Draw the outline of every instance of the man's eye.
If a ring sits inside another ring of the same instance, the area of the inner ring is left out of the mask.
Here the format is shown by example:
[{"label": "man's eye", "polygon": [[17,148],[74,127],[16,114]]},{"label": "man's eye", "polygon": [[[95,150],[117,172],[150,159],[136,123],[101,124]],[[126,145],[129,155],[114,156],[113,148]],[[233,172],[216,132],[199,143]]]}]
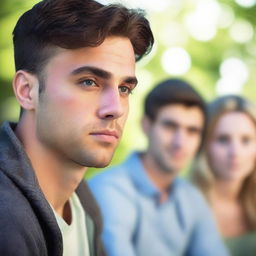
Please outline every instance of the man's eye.
[{"label": "man's eye", "polygon": [[96,86],[97,85],[95,81],[91,79],[84,79],[80,81],[79,80],[79,84],[85,87],[89,87]]},{"label": "man's eye", "polygon": [[131,94],[132,91],[129,87],[125,86],[121,86],[120,85],[119,90],[121,94],[126,94],[127,95]]},{"label": "man's eye", "polygon": [[160,122],[163,128],[170,130],[174,130],[178,128],[178,125],[172,121],[166,120],[161,120]]}]

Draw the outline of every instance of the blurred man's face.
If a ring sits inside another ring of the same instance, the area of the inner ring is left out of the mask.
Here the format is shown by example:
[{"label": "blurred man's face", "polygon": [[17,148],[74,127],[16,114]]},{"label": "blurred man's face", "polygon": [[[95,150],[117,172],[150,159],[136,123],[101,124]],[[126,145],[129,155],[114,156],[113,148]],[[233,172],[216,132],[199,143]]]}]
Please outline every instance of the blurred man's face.
[{"label": "blurred man's face", "polygon": [[135,57],[133,48],[129,39],[120,37],[110,37],[97,47],[89,47],[72,50],[61,49],[56,56],[52,57],[44,69],[45,79],[44,77],[45,89],[40,95],[36,110],[36,126],[37,138],[43,146],[51,150],[51,152],[64,161],[76,163],[82,166],[88,166],[101,167],[105,166],[109,163],[121,137],[124,125],[127,118],[129,107],[129,95],[137,83],[135,76]]},{"label": "blurred man's face", "polygon": [[149,144],[149,149],[148,151],[161,172],[166,173],[171,173],[175,174],[185,167],[188,162],[192,159],[197,151],[200,144],[204,122],[204,117],[200,108],[194,106],[190,107],[180,104],[171,104],[161,108],[158,113],[155,121],[151,122],[148,134]]}]

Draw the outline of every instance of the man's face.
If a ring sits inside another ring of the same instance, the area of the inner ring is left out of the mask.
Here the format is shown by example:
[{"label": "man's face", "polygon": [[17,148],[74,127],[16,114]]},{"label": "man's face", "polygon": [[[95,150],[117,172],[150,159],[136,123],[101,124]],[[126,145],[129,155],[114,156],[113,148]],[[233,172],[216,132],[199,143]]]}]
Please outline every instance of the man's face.
[{"label": "man's face", "polygon": [[102,44],[97,47],[89,47],[72,50],[61,49],[56,55],[49,60],[44,70],[44,75],[45,89],[40,95],[35,112],[36,118],[36,127],[37,137],[40,143],[63,161],[71,162],[83,166],[104,167],[109,163],[121,137],[124,125],[127,118],[129,108],[129,104],[128,100],[130,91],[136,86],[137,81],[135,77],[135,58],[134,51],[130,42],[127,38],[117,37],[112,37],[106,39]]},{"label": "man's face", "polygon": [[151,121],[148,135],[149,139],[149,152],[151,156],[161,172],[175,174],[181,170],[194,156],[198,148],[201,141],[201,138],[204,121],[204,117],[202,112],[199,108],[194,106],[190,107],[180,104],[171,104],[161,108],[158,112],[156,119],[152,122]]}]

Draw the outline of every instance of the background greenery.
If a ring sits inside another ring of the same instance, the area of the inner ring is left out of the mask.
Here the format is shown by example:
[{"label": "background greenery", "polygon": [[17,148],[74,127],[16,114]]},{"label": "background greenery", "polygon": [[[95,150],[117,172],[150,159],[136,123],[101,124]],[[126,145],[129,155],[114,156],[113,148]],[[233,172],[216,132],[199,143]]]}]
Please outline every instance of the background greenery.
[{"label": "background greenery", "polygon": [[[151,23],[156,42],[155,46],[151,54],[138,63],[137,70],[137,75],[139,79],[139,84],[130,99],[131,109],[123,137],[111,164],[116,164],[122,161],[132,149],[142,150],[146,145],[146,140],[140,128],[140,120],[143,108],[143,99],[148,91],[158,82],[168,77],[181,77],[191,82],[208,101],[220,94],[229,93],[238,93],[256,102],[256,38],[255,34],[256,16],[256,0],[160,0],[156,1],[136,0],[123,0],[122,2],[129,7],[138,7],[146,9],[148,18]],[[19,108],[13,95],[11,81],[14,74],[14,65],[11,33],[19,16],[38,1],[32,0],[1,0],[0,17],[0,124],[4,120],[14,121],[18,119]],[[101,170],[90,169],[87,173],[87,178]],[[101,0],[101,2],[107,3],[115,1]]]}]

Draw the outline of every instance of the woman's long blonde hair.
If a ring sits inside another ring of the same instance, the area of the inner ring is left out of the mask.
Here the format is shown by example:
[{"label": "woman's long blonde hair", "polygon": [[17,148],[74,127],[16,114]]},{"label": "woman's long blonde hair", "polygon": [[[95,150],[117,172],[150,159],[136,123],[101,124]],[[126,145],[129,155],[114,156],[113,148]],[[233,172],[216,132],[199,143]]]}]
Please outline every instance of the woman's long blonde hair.
[{"label": "woman's long blonde hair", "polygon": [[[251,118],[255,125],[256,130],[256,107],[252,103],[245,99],[239,96],[233,95],[229,95],[227,96],[219,97],[208,105],[207,120],[207,126],[206,130],[204,143],[202,148],[197,157],[192,167],[191,176],[192,180],[201,190],[208,200],[210,200],[209,195],[210,192],[215,180],[214,174],[209,165],[207,154],[207,150],[209,143],[210,139],[213,135],[214,130],[218,121],[223,114],[236,111],[244,113]],[[239,195],[239,199],[244,209],[247,220],[251,229],[256,231],[256,158],[254,170],[250,174],[244,181]]]}]

